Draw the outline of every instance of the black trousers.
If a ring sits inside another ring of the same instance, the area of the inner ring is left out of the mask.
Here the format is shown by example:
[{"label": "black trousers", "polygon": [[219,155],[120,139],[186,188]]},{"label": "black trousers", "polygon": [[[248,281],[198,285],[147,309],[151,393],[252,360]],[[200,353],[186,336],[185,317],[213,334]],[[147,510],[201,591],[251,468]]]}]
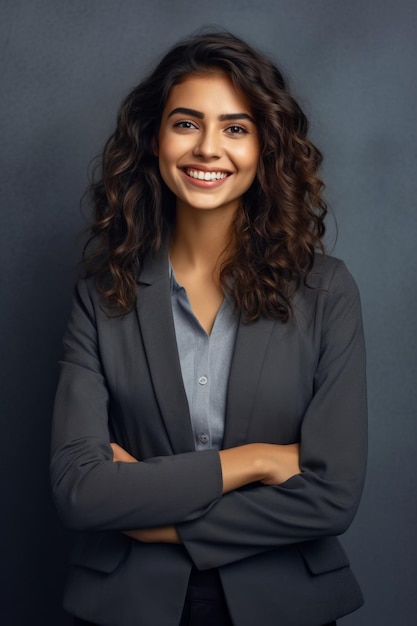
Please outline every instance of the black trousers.
[{"label": "black trousers", "polygon": [[179,626],[233,626],[226,603],[219,575],[217,570],[213,570],[199,571],[193,568],[190,577],[183,612]]},{"label": "black trousers", "polygon": [[[181,620],[179,626],[233,626],[226,603],[223,590],[217,570],[208,570],[201,572],[193,569],[190,576],[188,588]],[[99,625],[88,622],[75,618],[74,626],[99,626]],[[336,626],[336,622],[333,622],[323,626]]]}]

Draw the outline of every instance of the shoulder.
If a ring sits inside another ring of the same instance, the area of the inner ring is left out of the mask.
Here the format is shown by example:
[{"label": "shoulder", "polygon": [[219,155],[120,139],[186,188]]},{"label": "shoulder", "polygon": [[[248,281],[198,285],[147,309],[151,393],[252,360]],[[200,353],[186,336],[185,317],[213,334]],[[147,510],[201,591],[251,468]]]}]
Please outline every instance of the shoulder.
[{"label": "shoulder", "polygon": [[357,291],[356,282],[346,266],[343,260],[332,256],[320,254],[316,254],[311,272],[307,279],[308,286],[317,289],[324,290],[327,292],[342,289],[352,290]]},{"label": "shoulder", "polygon": [[321,295],[324,300],[330,304],[340,300],[347,302],[355,302],[359,305],[360,296],[356,282],[343,260],[328,255],[316,254],[311,272],[307,278],[307,290],[317,291]]},{"label": "shoulder", "polygon": [[309,326],[313,320],[324,322],[333,319],[337,316],[344,317],[349,314],[360,319],[360,296],[355,280],[342,260],[328,255],[316,254],[311,272],[307,276],[305,283],[299,289],[294,299],[294,308],[297,318]]},{"label": "shoulder", "polygon": [[95,277],[79,277],[75,283],[73,289],[72,305],[69,317],[69,321],[66,332],[70,332],[77,328],[82,329],[90,329],[95,332],[100,322],[108,319],[101,297],[97,289]]},{"label": "shoulder", "polygon": [[96,286],[96,282],[95,277],[91,276],[89,277],[79,277],[74,286],[74,298],[75,302],[80,304],[90,309],[95,309],[100,300],[100,297]]}]

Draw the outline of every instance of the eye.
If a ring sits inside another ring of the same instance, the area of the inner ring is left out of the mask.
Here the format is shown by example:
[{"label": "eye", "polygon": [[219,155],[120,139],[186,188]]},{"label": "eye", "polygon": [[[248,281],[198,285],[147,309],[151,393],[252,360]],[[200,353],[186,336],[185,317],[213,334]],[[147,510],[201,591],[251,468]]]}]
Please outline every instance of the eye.
[{"label": "eye", "polygon": [[226,129],[229,134],[235,135],[244,134],[248,134],[248,132],[246,128],[245,127],[238,124],[233,124]]},{"label": "eye", "polygon": [[187,129],[192,129],[196,128],[196,125],[192,122],[188,120],[180,120],[174,124],[174,128]]}]

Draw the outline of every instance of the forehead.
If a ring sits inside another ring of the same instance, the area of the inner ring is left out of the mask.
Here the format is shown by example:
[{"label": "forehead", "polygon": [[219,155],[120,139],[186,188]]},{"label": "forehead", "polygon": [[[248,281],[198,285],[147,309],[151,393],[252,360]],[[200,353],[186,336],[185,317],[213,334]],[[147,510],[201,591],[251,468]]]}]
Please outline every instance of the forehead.
[{"label": "forehead", "polygon": [[195,109],[204,113],[206,111],[215,110],[217,114],[242,112],[247,113],[251,113],[251,109],[250,104],[246,96],[235,86],[230,78],[225,73],[219,72],[211,72],[202,74],[193,74],[185,76],[180,82],[173,86],[169,94],[164,110],[164,114],[169,115],[170,111],[177,107],[185,107]]}]

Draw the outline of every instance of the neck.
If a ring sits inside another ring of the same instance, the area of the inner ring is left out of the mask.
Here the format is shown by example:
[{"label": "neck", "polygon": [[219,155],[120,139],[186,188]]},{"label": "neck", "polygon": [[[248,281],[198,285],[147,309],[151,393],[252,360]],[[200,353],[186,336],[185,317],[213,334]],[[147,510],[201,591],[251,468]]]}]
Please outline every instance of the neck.
[{"label": "neck", "polygon": [[215,273],[219,270],[221,257],[232,241],[231,228],[235,211],[231,212],[223,212],[214,210],[198,211],[184,207],[177,207],[176,222],[170,246],[170,256],[174,269],[187,267],[206,273]]}]

